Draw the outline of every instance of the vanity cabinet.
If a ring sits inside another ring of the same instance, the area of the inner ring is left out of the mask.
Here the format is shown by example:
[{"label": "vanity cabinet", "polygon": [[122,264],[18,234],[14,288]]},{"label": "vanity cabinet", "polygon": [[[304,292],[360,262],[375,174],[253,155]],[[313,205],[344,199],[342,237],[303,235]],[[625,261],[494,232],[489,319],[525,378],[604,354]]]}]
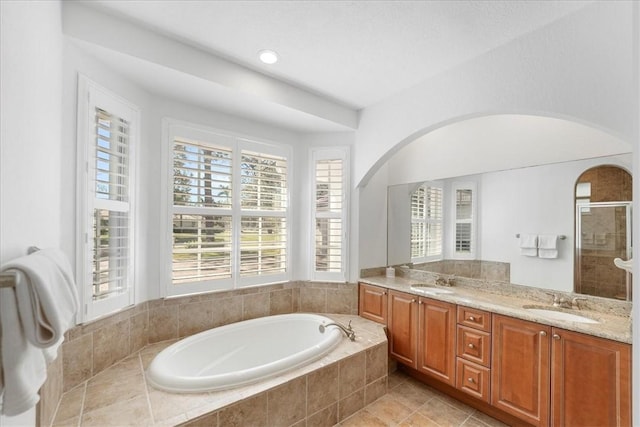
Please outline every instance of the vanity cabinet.
[{"label": "vanity cabinet", "polygon": [[553,426],[631,426],[631,345],[566,330],[552,328],[551,369],[551,417]]},{"label": "vanity cabinet", "polygon": [[494,314],[492,318],[492,353],[491,376],[491,404],[496,407],[529,423],[538,426],[547,426],[549,421],[550,377],[550,341],[551,327],[527,321]]},{"label": "vanity cabinet", "polygon": [[419,322],[418,333],[418,371],[454,387],[455,385],[456,359],[455,355],[456,333],[456,305],[436,300],[420,297],[418,303]]},{"label": "vanity cabinet", "polygon": [[456,306],[453,304],[395,291],[389,291],[388,326],[390,355],[403,364],[449,385],[455,385],[455,348]]},{"label": "vanity cabinet", "polygon": [[541,426],[551,425],[556,426],[631,426],[631,376],[631,346],[626,344],[535,323],[493,314],[493,348],[491,404],[496,407],[534,425]]},{"label": "vanity cabinet", "polygon": [[456,381],[456,388],[478,399],[488,403],[490,399],[491,338],[490,326],[491,322],[491,313],[480,310],[459,306],[457,310]]},{"label": "vanity cabinet", "polygon": [[418,301],[419,297],[406,293],[390,290],[388,293],[388,331],[389,351],[390,355],[403,364],[417,370],[418,328]]},{"label": "vanity cabinet", "polygon": [[359,283],[359,315],[364,318],[387,325],[387,309],[388,305],[387,294],[388,292],[386,288]]}]

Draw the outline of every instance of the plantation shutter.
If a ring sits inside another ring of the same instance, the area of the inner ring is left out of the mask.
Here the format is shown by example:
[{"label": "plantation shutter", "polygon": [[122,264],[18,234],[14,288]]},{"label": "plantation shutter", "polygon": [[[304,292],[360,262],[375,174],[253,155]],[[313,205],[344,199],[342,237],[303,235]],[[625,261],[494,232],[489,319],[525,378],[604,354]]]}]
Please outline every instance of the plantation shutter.
[{"label": "plantation shutter", "polygon": [[456,189],[456,202],[455,209],[456,213],[455,232],[455,242],[454,244],[456,253],[471,253],[473,250],[473,236],[472,232],[473,210],[473,191],[470,189]]},{"label": "plantation shutter", "polygon": [[423,184],[414,191],[411,196],[411,256],[414,261],[419,261],[442,256],[443,223],[443,193],[442,188]]},{"label": "plantation shutter", "polygon": [[90,184],[94,193],[91,248],[92,260],[92,300],[102,299],[111,295],[120,293],[127,289],[131,253],[130,252],[130,125],[128,121],[96,106],[93,126],[95,138],[89,162]]},{"label": "plantation shutter", "polygon": [[344,238],[343,219],[343,213],[345,196],[344,179],[344,165],[342,159],[323,159],[315,162],[315,215],[316,219],[315,236],[315,270],[319,272],[343,272],[343,242]]},{"label": "plantation shutter", "polygon": [[172,277],[173,284],[214,280],[232,276],[232,180],[232,148],[183,138],[175,138],[173,142],[173,202]]}]

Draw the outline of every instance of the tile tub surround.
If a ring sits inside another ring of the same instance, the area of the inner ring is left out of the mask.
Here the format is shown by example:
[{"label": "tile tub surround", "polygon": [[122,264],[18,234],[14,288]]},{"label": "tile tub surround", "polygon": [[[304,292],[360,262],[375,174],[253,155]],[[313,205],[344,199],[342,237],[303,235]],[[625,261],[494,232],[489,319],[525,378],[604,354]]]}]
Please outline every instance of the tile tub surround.
[{"label": "tile tub surround", "polygon": [[[574,313],[596,319],[601,323],[590,324],[556,320],[533,314],[522,307],[531,304],[551,307],[550,296],[540,289],[508,284],[494,283],[471,279],[460,280],[456,279],[456,285],[450,288],[455,293],[449,294],[428,295],[430,298],[530,321],[630,344],[632,343],[631,318],[631,303],[580,295],[576,296],[588,298],[586,302],[581,302],[582,310],[569,310]],[[411,285],[418,283],[434,283],[417,272],[411,270],[409,275],[404,277],[397,275],[394,279],[383,276],[361,278],[360,282],[421,296],[425,295],[411,289]]]},{"label": "tile tub surround", "polygon": [[53,424],[57,426],[157,425],[222,426],[247,425],[287,426],[296,424],[311,426],[330,426],[344,420],[387,392],[387,340],[382,326],[356,316],[331,314],[332,319],[347,324],[350,319],[357,334],[356,342],[351,342],[345,337],[330,354],[304,367],[264,381],[226,391],[189,394],[168,393],[153,388],[145,382],[144,370],[158,352],[170,345],[175,339],[147,346],[65,393],[60,401]]},{"label": "tile tub surround", "polygon": [[37,426],[50,426],[55,410],[63,393],[75,388],[114,364],[130,356],[149,344],[184,337],[209,328],[261,316],[299,312],[357,314],[357,283],[337,283],[294,281],[285,283],[189,296],[154,300],[142,303],[89,323],[78,325],[65,333],[65,341],[59,350],[58,357],[48,368],[48,377],[40,392],[41,398],[37,410]]}]

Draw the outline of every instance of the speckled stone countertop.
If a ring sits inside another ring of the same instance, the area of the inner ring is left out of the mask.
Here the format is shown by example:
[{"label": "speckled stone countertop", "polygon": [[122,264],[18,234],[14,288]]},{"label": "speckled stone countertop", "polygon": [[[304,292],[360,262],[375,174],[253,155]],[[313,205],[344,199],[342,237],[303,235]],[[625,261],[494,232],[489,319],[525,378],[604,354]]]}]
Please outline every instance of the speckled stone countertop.
[{"label": "speckled stone countertop", "polygon": [[[454,286],[444,288],[454,292],[449,294],[426,295],[419,291],[412,290],[411,285],[429,283],[429,281],[402,277],[389,278],[385,276],[361,277],[360,282],[447,302],[548,325],[626,343],[632,344],[631,316],[623,310],[615,310],[608,307],[598,307],[599,298],[587,298],[584,309],[556,309],[552,307],[549,297],[542,291],[520,286],[511,286],[508,295],[499,292],[495,293],[468,286]],[[532,313],[522,307],[534,305],[590,318],[599,322],[594,324],[552,319]],[[584,295],[575,295],[581,297]]]}]

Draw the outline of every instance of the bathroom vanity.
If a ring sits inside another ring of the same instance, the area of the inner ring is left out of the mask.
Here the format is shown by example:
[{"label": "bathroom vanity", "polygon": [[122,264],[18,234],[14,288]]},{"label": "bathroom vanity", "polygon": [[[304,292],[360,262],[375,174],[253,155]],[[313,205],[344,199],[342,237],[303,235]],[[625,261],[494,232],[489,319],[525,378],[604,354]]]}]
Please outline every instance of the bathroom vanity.
[{"label": "bathroom vanity", "polygon": [[[490,294],[474,289],[453,287],[440,293],[435,286],[429,295],[416,286],[416,281],[403,278],[372,277],[361,279],[359,286],[359,316],[387,325],[390,357],[398,361],[406,372],[436,388],[511,425],[560,426],[583,426],[588,425],[631,426],[631,325],[630,318],[592,311],[564,310],[545,309],[544,305],[531,305],[531,295],[508,295]],[[577,312],[572,319],[570,311]],[[590,320],[596,323],[583,323]]]}]

